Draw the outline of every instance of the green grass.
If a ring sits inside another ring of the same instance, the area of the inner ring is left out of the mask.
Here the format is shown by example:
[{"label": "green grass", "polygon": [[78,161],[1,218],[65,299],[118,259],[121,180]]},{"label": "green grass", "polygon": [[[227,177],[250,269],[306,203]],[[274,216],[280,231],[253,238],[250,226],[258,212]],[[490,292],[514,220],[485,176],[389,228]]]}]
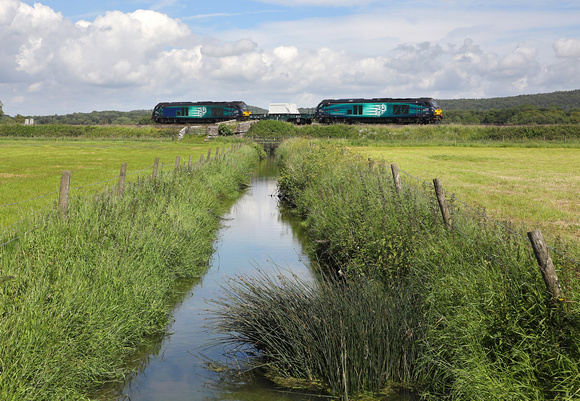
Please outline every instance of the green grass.
[{"label": "green grass", "polygon": [[103,382],[123,379],[125,375],[124,360],[147,338],[164,332],[180,279],[200,276],[206,269],[225,204],[236,198],[247,183],[247,173],[255,167],[258,157],[254,148],[245,145],[222,160],[209,162],[193,170],[164,168],[156,180],[146,177],[137,178],[120,198],[112,190],[94,197],[71,196],[67,217],[63,220],[52,208],[36,218],[20,239],[0,247],[0,400],[83,400]]},{"label": "green grass", "polygon": [[508,222],[531,229],[541,228],[545,235],[553,240],[559,236],[580,243],[580,176],[578,167],[580,163],[580,150],[573,148],[534,148],[446,147],[360,147],[352,149],[365,157],[388,164],[397,163],[399,169],[430,183],[435,178],[441,179],[445,189],[473,207],[482,210],[496,220]]},{"label": "green grass", "polygon": [[[564,291],[564,300],[554,303],[547,292],[529,242],[486,220],[457,204],[452,208],[453,229],[445,229],[431,186],[403,176],[403,193],[394,192],[390,171],[378,168],[370,170],[367,160],[333,143],[293,140],[285,143],[277,152],[281,170],[279,192],[303,218],[309,240],[308,252],[311,259],[341,276],[339,283],[315,287],[264,278],[251,282],[245,281],[232,282],[223,300],[219,327],[229,341],[275,370],[277,374],[324,382],[331,393],[344,399],[395,384],[410,386],[425,399],[454,400],[574,400],[580,393],[580,331],[579,286],[580,266],[556,253],[551,254]],[[577,247],[571,246],[572,255],[578,254]]]},{"label": "green grass", "polygon": [[[116,184],[122,162],[127,164],[128,182],[135,179],[134,173],[152,166],[156,157],[167,168],[175,167],[176,157],[181,156],[181,164],[187,165],[189,156],[193,156],[193,163],[198,162],[202,154],[205,160],[209,149],[214,156],[217,147],[221,149],[230,143],[222,141],[205,141],[203,136],[189,136],[180,141],[161,139],[127,140],[126,139],[108,140],[74,139],[61,138],[43,139],[0,139],[0,150],[3,156],[0,162],[0,206],[27,200],[59,190],[61,174],[63,170],[72,171],[71,187],[92,186],[74,190],[83,194],[98,193]],[[21,204],[0,208],[0,227],[7,227],[58,198],[58,194],[52,196]],[[100,185],[90,185],[103,181],[108,181]]]}]

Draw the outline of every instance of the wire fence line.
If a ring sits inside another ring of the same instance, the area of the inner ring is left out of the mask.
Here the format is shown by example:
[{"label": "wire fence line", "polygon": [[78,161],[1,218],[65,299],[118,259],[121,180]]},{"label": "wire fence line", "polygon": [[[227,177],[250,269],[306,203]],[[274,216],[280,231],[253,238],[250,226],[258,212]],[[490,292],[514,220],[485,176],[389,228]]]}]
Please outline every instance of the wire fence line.
[{"label": "wire fence line", "polygon": [[[6,227],[0,227],[0,234],[5,238],[6,236],[15,234],[17,230],[17,226],[44,212],[49,207],[55,205],[57,200],[53,199],[47,204],[31,213],[30,214]],[[59,194],[60,191],[56,191],[49,193],[21,201],[0,205],[1,208],[18,205],[48,197],[52,195]],[[69,190],[77,190],[91,187],[114,181],[119,179],[119,174],[109,179],[85,185],[70,187]],[[0,244],[1,247],[11,243],[19,239],[24,235],[34,230],[33,226],[30,230],[26,231],[11,239]],[[135,175],[151,169],[154,165],[153,164],[135,172],[127,174],[127,176],[131,175]]]},{"label": "wire fence line", "polygon": [[[41,208],[34,211],[27,216],[21,219],[7,227],[0,227],[0,241],[11,235],[17,235],[17,226],[44,212],[51,206],[57,205],[59,199],[54,199]],[[159,163],[157,158],[155,163],[135,172],[125,174],[124,177],[129,176],[133,176],[139,174],[156,167],[162,171],[164,167],[175,167],[175,170],[184,166],[183,164],[174,164],[176,165]],[[109,179],[90,184],[72,187],[69,187],[68,190],[77,190],[95,186],[121,179],[122,173]],[[0,205],[0,208],[21,204],[51,196],[60,193],[60,191],[55,191],[50,193],[31,198],[26,200],[2,205]],[[0,244],[0,248],[15,241],[21,238],[28,233],[33,231],[36,227],[32,227],[27,231],[20,233],[16,237],[12,238]],[[220,157],[224,155],[226,149],[225,146]],[[234,149],[234,146],[229,148],[228,153]],[[212,160],[208,157],[205,162]],[[187,167],[193,167],[193,163],[192,165]]]},{"label": "wire fence line", "polygon": [[[501,228],[505,230],[517,238],[525,242],[526,245],[531,246],[529,238],[517,232],[512,229],[488,216],[460,199],[453,193],[444,190],[444,193],[456,200],[471,211],[475,213],[479,216]],[[548,249],[575,264],[580,266],[580,261],[578,261],[561,251],[553,247],[546,245]],[[429,187],[434,188],[434,185],[410,174],[400,169],[397,170],[412,179],[417,181]],[[459,230],[460,234],[467,238],[467,234]],[[491,255],[487,255],[494,259]]]}]

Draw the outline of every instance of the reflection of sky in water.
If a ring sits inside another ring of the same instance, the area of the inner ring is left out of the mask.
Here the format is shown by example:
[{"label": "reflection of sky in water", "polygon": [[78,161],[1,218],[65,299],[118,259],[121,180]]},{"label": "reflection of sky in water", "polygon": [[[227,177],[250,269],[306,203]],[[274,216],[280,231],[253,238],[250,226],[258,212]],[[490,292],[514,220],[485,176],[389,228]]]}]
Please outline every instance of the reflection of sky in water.
[{"label": "reflection of sky in water", "polygon": [[247,389],[246,393],[224,394],[214,385],[220,377],[205,368],[199,357],[200,352],[213,359],[223,360],[222,349],[204,350],[205,346],[213,337],[203,329],[204,320],[203,311],[209,307],[203,300],[213,298],[219,290],[219,283],[240,273],[249,274],[257,269],[279,269],[283,272],[288,270],[302,277],[309,276],[308,268],[302,262],[305,258],[301,251],[301,247],[288,224],[281,219],[276,196],[276,182],[274,178],[262,178],[252,180],[252,185],[226,216],[216,244],[217,249],[209,270],[199,285],[194,287],[173,314],[175,321],[168,330],[173,333],[165,339],[158,354],[150,357],[150,362],[125,389],[126,399],[146,401],[153,400],[218,400],[222,399],[237,400],[247,399],[260,400],[293,400],[291,396],[277,394],[261,389]]}]

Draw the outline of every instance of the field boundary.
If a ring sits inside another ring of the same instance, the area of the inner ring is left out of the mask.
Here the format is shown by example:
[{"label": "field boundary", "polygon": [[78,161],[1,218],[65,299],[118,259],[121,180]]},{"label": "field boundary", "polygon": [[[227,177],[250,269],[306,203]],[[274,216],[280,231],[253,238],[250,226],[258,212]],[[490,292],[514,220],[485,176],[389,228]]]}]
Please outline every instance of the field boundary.
[{"label": "field boundary", "polygon": [[54,210],[59,210],[65,217],[68,203],[68,199],[72,190],[79,190],[100,185],[115,182],[107,187],[102,192],[113,189],[117,186],[117,195],[122,196],[122,194],[127,176],[135,176],[139,177],[143,172],[151,170],[151,178],[156,179],[159,169],[173,167],[175,172],[181,169],[193,170],[196,167],[224,157],[229,153],[240,148],[241,144],[234,144],[230,147],[222,146],[220,154],[220,147],[217,147],[213,156],[211,147],[205,159],[201,154],[199,161],[193,163],[193,156],[190,155],[187,164],[181,161],[181,156],[177,156],[174,164],[159,164],[159,158],[156,158],[154,163],[138,171],[126,173],[127,164],[122,162],[121,166],[120,173],[108,179],[89,184],[78,186],[70,186],[72,176],[70,171],[64,170],[61,176],[60,190],[48,193],[20,201],[0,205],[0,209],[11,206],[19,205],[36,200],[49,197],[58,194],[46,204],[14,223],[6,227],[0,227],[0,247],[5,246],[19,239],[26,234],[34,230],[35,226],[26,231],[18,231],[19,226],[46,211],[52,206]]}]

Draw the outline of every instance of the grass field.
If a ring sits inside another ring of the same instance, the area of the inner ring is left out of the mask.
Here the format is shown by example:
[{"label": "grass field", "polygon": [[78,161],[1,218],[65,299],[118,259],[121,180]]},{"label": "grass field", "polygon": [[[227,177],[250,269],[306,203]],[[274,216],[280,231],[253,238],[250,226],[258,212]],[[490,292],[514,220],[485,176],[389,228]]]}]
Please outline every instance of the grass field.
[{"label": "grass field", "polygon": [[580,244],[580,149],[574,148],[461,147],[361,147],[354,150],[377,161],[382,160],[388,164],[397,163],[400,170],[430,183],[435,178],[441,179],[445,189],[474,208],[482,209],[491,217],[497,220],[511,222],[517,225],[522,224],[531,229],[540,228],[549,239],[553,240],[559,235]]},{"label": "grass field", "polygon": [[31,199],[59,190],[61,173],[64,169],[72,172],[71,187],[81,187],[100,182],[110,180],[102,184],[83,188],[85,192],[99,193],[107,187],[116,184],[122,162],[127,164],[128,181],[135,180],[136,176],[131,174],[152,166],[156,157],[160,157],[160,163],[167,168],[174,168],[177,155],[181,157],[181,164],[187,164],[190,154],[196,163],[202,154],[205,158],[211,147],[213,155],[217,147],[221,147],[226,143],[215,141],[204,142],[205,136],[190,136],[178,142],[166,139],[130,140],[47,139],[0,139],[0,151],[2,155],[0,162],[0,228],[9,226],[22,218],[52,202],[57,198],[57,194],[36,200],[6,207],[1,206]]}]

